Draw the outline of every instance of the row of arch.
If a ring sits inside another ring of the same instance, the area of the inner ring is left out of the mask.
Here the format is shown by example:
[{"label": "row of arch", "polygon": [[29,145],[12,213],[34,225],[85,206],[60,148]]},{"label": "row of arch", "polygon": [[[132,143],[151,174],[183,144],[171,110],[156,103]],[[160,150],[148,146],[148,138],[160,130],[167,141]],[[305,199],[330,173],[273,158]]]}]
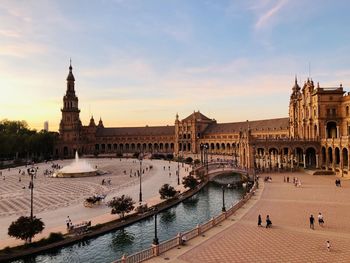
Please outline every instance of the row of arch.
[{"label": "row of arch", "polygon": [[124,153],[131,152],[141,152],[139,151],[148,152],[164,152],[169,153],[174,151],[174,143],[133,143],[107,144],[101,143],[103,144],[95,144],[95,151],[103,153],[108,152],[119,152],[121,153],[126,152]]},{"label": "row of arch", "polygon": [[345,168],[348,169],[349,167],[349,152],[347,148],[346,147],[340,148],[342,147],[327,147],[323,146],[321,151],[322,161],[322,166],[326,169],[328,169],[336,167],[340,167],[341,169]]}]

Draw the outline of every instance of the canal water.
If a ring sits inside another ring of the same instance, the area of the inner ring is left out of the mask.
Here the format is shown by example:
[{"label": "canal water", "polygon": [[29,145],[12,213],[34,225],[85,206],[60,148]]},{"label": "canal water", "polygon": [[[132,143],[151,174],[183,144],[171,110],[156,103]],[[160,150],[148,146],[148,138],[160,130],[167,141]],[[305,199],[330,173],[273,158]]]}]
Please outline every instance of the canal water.
[{"label": "canal water", "polygon": [[[67,262],[102,263],[109,263],[117,259],[121,258],[123,254],[132,254],[150,247],[154,237],[154,217],[150,217],[126,227],[83,242],[77,243],[73,245],[48,252],[32,257],[15,261],[17,263],[50,263]],[[209,220],[220,213],[222,208],[222,184],[231,184],[239,180],[240,174],[227,174],[216,177],[214,182],[210,182],[202,190],[192,197],[173,207],[159,213],[157,217],[158,233],[159,243],[176,236],[178,232],[185,232]],[[244,191],[241,187],[234,189],[225,189],[225,200],[226,208],[228,208],[242,198]]]}]

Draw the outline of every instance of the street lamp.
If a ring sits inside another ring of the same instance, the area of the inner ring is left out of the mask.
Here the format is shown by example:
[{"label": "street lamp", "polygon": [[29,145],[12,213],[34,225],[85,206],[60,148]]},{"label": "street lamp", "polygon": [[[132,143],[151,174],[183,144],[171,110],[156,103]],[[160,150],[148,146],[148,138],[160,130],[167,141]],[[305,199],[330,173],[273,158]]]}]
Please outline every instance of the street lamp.
[{"label": "street lamp", "polygon": [[206,166],[206,170],[208,174],[208,148],[209,148],[207,144],[204,144],[204,161]]},{"label": "street lamp", "polygon": [[180,174],[179,176],[180,170],[179,161],[179,157],[178,155],[178,160],[177,161],[178,165],[177,176],[177,182],[179,186],[180,184]]},{"label": "street lamp", "polygon": [[[30,207],[31,205],[30,210],[30,219],[32,223],[33,221],[33,191],[34,185],[33,178],[36,172],[36,170],[33,166],[32,168],[27,169],[28,174],[31,176],[31,180],[29,184],[29,188],[31,191],[31,200]],[[30,243],[31,241],[31,237],[29,241]]]},{"label": "street lamp", "polygon": [[153,245],[159,245],[159,241],[157,235],[157,211],[158,213],[157,208],[156,209],[155,207],[156,211],[154,215],[154,219],[155,227],[154,232],[155,230],[155,235],[153,241]]},{"label": "street lamp", "polygon": [[140,153],[140,173],[139,171],[140,177],[140,181],[139,196],[139,201],[141,205],[142,202],[142,178],[141,180],[142,174],[142,156]]},{"label": "street lamp", "polygon": [[224,199],[225,191],[225,187],[223,184],[222,189],[222,200],[223,204],[222,208],[222,212],[226,212],[225,203],[225,197]]},{"label": "street lamp", "polygon": [[203,163],[203,145],[201,142],[200,147],[200,155],[201,153],[200,159],[202,165]]}]

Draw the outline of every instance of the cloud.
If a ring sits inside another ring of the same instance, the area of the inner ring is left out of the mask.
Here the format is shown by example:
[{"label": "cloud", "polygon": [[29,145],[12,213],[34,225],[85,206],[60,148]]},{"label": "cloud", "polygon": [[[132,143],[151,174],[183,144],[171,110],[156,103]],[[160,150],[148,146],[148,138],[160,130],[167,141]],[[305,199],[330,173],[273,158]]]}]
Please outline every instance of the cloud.
[{"label": "cloud", "polygon": [[[261,14],[260,15],[256,23],[255,24],[255,29],[258,30],[268,26],[271,22],[273,18],[277,16],[278,13],[282,8],[284,6],[287,4],[288,0],[280,0],[276,2],[276,4],[271,7],[267,10],[265,11]],[[256,9],[260,10],[260,6],[252,8],[252,9]]]}]

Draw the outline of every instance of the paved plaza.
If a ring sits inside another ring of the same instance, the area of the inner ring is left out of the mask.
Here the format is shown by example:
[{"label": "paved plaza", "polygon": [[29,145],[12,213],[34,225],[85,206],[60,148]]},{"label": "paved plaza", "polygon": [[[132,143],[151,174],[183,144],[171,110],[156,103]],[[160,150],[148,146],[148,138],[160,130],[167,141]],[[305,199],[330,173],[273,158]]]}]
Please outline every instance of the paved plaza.
[{"label": "paved plaza", "polygon": [[[91,208],[84,207],[83,203],[86,198],[96,194],[107,194],[106,202],[114,197],[124,194],[130,195],[136,203],[139,199],[139,178],[136,171],[140,169],[140,162],[136,159],[101,158],[99,159],[87,159],[91,165],[107,173],[101,176],[77,178],[55,178],[45,175],[45,170],[52,170],[52,162],[36,164],[38,171],[34,183],[34,214],[43,220],[46,227],[42,234],[36,236],[36,240],[49,235],[50,232],[66,232],[65,225],[65,219],[69,215],[74,224],[86,220],[92,220],[92,224],[102,223],[117,218],[117,215],[110,215],[110,209],[104,204]],[[8,237],[7,232],[8,225],[22,215],[30,216],[30,192],[28,188],[30,179],[26,172],[26,166],[14,168],[1,170],[2,174],[0,188],[0,239],[0,248],[20,244],[24,242]],[[142,178],[142,188],[143,200],[152,203],[160,201],[158,191],[162,184],[168,183],[181,191],[182,186],[177,186],[177,179],[176,172],[179,165],[175,162],[156,160],[144,159],[141,166],[144,171]],[[62,167],[71,163],[73,160],[54,161],[54,163]],[[184,171],[188,165],[180,166],[180,179],[188,173]],[[111,184],[101,184],[103,178],[107,183],[109,179]],[[25,175],[20,174],[25,170]]]},{"label": "paved plaza", "polygon": [[[314,176],[303,173],[271,174],[272,182],[266,182],[249,202],[233,216],[201,237],[193,239],[180,249],[173,249],[149,261],[152,262],[164,262],[165,258],[169,262],[199,262],[203,263],[210,262],[350,262],[350,201],[350,181],[342,180],[342,187],[335,187],[335,176]],[[257,226],[257,218],[260,213],[265,227],[265,215],[269,214],[274,227],[270,229]],[[296,187],[291,183],[284,183],[284,176],[297,177],[302,180],[302,188]],[[315,231],[309,228],[309,218],[312,213],[315,218]],[[318,225],[317,216],[320,211],[323,215],[325,222],[323,227]],[[327,252],[326,241],[330,240],[331,250]]]}]

